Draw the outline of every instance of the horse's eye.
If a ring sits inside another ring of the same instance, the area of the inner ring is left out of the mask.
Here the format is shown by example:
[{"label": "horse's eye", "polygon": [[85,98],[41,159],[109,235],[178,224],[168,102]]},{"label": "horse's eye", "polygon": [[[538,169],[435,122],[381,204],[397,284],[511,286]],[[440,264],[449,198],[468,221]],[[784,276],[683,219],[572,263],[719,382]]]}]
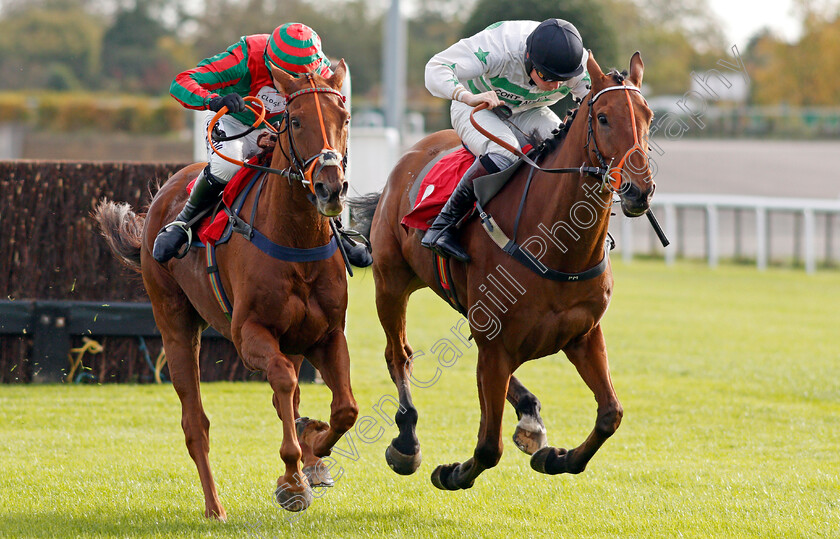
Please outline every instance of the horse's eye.
[{"label": "horse's eye", "polygon": [[605,126],[608,125],[608,121],[606,115],[602,113],[599,113],[597,117],[600,124]]},{"label": "horse's eye", "polygon": [[295,128],[300,128],[301,126],[300,121],[296,118],[292,117],[290,120],[291,125]]}]

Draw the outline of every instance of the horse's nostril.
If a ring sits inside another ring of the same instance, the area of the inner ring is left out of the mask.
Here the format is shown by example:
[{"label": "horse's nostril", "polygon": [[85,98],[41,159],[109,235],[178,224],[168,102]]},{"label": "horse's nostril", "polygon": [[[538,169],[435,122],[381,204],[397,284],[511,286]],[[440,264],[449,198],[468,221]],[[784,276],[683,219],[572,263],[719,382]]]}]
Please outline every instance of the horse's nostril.
[{"label": "horse's nostril", "polygon": [[625,187],[623,193],[624,197],[632,199],[639,199],[642,193],[639,187],[632,183],[628,182]]},{"label": "horse's nostril", "polygon": [[342,185],[340,196],[344,197],[347,193],[349,188],[349,183],[346,181],[344,181]]},{"label": "horse's nostril", "polygon": [[320,200],[324,201],[330,199],[330,193],[326,186],[322,183],[316,183],[315,187],[315,191],[316,195]]}]

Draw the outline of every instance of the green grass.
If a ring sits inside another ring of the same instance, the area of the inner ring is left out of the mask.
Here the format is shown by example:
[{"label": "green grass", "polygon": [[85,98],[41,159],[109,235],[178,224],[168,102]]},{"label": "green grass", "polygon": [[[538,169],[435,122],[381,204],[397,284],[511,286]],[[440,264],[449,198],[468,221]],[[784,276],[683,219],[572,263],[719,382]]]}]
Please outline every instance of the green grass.
[{"label": "green grass", "polygon": [[[272,487],[282,467],[278,452],[281,432],[266,383],[216,383],[203,385],[204,400],[211,423],[211,458],[228,523],[205,522],[199,479],[183,443],[178,399],[170,386],[0,386],[0,537],[92,536],[235,537],[336,536],[383,537],[505,537],[840,536],[840,314],[840,275],[732,267],[711,270],[689,262],[668,269],[657,261],[615,266],[616,292],[604,322],[614,383],[625,410],[624,422],[581,475],[545,476],[530,470],[528,458],[508,442],[499,466],[484,473],[470,491],[441,492],[428,482],[435,465],[469,458],[475,443],[478,421],[473,349],[442,374],[436,386],[414,390],[424,462],[416,475],[401,477],[388,470],[382,455],[396,428],[379,421],[385,432],[377,442],[365,444],[354,434],[358,460],[346,456],[350,449],[346,437],[338,446],[345,454],[334,453],[343,475],[296,522],[271,502]],[[551,445],[577,446],[592,428],[596,411],[594,399],[565,357],[556,356],[525,364],[517,375],[541,400]],[[350,341],[353,386],[362,414],[377,417],[372,408],[384,394],[395,394],[382,358],[384,338],[375,315],[371,274],[363,272],[351,281]],[[415,350],[428,350],[459,318],[426,290],[414,296],[409,316],[409,335]],[[329,392],[324,386],[303,386],[301,413],[324,419],[328,412]],[[417,378],[431,378],[437,364],[431,353],[417,362]],[[506,441],[512,435],[516,415],[507,407],[504,428]]]}]

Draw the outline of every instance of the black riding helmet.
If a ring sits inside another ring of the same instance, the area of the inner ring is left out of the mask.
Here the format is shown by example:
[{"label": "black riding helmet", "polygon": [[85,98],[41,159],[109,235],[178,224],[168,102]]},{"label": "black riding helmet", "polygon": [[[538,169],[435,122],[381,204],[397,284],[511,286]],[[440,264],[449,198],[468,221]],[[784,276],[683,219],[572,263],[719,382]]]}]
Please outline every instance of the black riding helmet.
[{"label": "black riding helmet", "polygon": [[561,19],[552,18],[544,21],[529,35],[526,41],[526,70],[530,74],[532,68],[536,68],[540,77],[547,82],[562,81],[568,80],[583,73],[584,68],[582,64],[583,52],[583,45],[581,36],[573,24]]}]

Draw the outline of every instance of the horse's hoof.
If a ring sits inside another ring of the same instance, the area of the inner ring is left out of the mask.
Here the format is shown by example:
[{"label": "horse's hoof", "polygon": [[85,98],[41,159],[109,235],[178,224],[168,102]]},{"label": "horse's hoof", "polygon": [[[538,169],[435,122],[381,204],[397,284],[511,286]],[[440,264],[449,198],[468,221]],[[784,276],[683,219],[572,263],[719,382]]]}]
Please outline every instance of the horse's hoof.
[{"label": "horse's hoof", "polygon": [[547,436],[545,430],[533,431],[526,430],[517,425],[516,429],[513,436],[513,440],[515,444],[520,450],[529,455],[532,455],[541,449],[547,446]]},{"label": "horse's hoof", "polygon": [[538,472],[551,475],[567,472],[572,473],[577,473],[583,470],[575,471],[567,470],[567,458],[569,453],[566,449],[547,446],[534,453],[531,458],[530,463],[531,467]]},{"label": "horse's hoof", "polygon": [[411,475],[418,469],[421,463],[422,459],[420,451],[413,455],[407,455],[403,454],[394,448],[393,445],[389,445],[386,449],[385,453],[386,461],[391,469],[395,472],[401,475]]},{"label": "horse's hoof", "polygon": [[306,510],[311,504],[313,500],[311,488],[307,485],[302,491],[292,491],[284,487],[288,485],[286,484],[277,487],[275,491],[275,500],[280,507],[291,512],[298,512]]},{"label": "horse's hoof", "polygon": [[433,485],[439,489],[451,491],[458,490],[461,488],[452,481],[452,474],[456,468],[461,464],[459,462],[447,465],[440,465],[436,467],[431,476],[431,481]]},{"label": "horse's hoof", "polygon": [[207,507],[205,510],[205,518],[209,519],[218,520],[222,522],[226,522],[227,518],[226,512],[224,508],[220,505],[213,508]]},{"label": "horse's hoof", "polygon": [[323,465],[320,460],[317,464],[303,468],[303,474],[307,477],[309,484],[312,488],[319,487],[332,487],[335,483],[327,467]]}]

